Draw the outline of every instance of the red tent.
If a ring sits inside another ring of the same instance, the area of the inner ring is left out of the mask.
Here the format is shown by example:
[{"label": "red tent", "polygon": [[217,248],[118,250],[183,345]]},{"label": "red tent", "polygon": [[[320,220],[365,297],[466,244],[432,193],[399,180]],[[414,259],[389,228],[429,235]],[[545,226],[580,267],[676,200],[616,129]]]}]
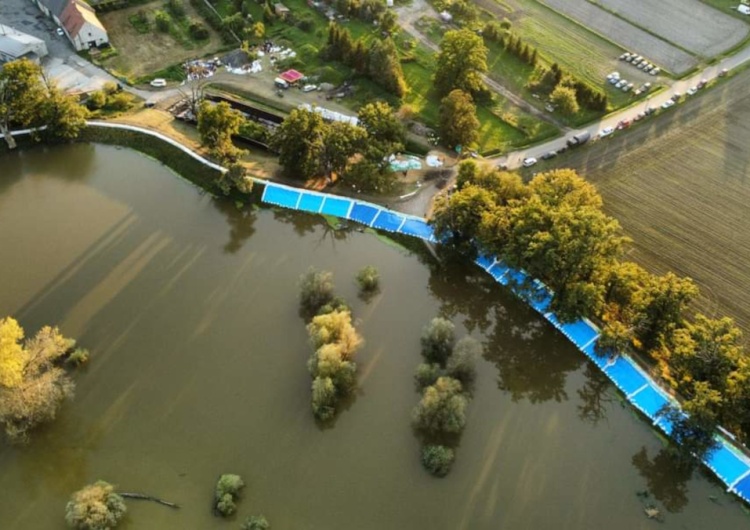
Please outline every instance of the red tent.
[{"label": "red tent", "polygon": [[280,74],[280,78],[287,82],[291,84],[295,83],[304,77],[303,74],[293,69],[284,72]]}]

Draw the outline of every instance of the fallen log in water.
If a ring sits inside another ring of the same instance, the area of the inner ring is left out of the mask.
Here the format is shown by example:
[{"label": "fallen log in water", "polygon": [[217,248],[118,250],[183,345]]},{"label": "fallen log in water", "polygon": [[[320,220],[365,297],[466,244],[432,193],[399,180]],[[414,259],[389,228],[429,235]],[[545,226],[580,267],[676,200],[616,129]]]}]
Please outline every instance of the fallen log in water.
[{"label": "fallen log in water", "polygon": [[181,507],[178,505],[149,495],[138,493],[119,493],[120,497],[141,500],[147,500],[155,502],[175,509],[179,509]]}]

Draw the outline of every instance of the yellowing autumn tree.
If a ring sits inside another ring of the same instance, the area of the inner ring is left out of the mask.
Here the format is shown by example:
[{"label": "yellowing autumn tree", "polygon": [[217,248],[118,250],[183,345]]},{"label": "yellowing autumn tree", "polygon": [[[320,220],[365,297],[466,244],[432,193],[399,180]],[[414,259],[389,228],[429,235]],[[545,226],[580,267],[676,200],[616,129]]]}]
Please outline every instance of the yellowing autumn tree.
[{"label": "yellowing autumn tree", "polygon": [[[72,396],[74,384],[59,362],[72,351],[76,341],[64,337],[57,328],[47,326],[43,328],[32,338],[20,343],[24,336],[23,330],[13,318],[0,319],[0,421],[3,425],[6,434],[12,441],[25,441],[28,437],[28,432],[39,424],[53,419],[64,400]],[[84,352],[75,352],[78,357],[85,356]]]},{"label": "yellowing autumn tree", "polygon": [[23,330],[15,319],[8,317],[0,320],[0,386],[10,387],[8,388],[17,387],[22,381],[26,355],[20,343],[24,336]]}]

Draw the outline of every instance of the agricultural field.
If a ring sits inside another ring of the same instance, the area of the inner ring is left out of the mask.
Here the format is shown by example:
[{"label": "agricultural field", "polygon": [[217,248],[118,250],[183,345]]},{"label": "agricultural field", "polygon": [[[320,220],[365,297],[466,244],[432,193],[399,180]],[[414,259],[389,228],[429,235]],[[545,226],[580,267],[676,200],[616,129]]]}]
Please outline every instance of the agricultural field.
[{"label": "agricultural field", "polygon": [[733,316],[746,333],[750,332],[750,177],[750,93],[746,89],[750,76],[750,71],[746,71],[651,121],[639,124],[628,132],[568,153],[556,161],[555,166],[574,168],[596,185],[603,197],[606,212],[618,219],[633,242],[630,258],[654,272],[662,273],[668,270],[694,278],[703,293],[695,308],[712,316]]},{"label": "agricultural field", "polygon": [[570,17],[584,26],[591,28],[599,34],[603,35],[627,49],[636,52],[666,70],[678,75],[686,72],[698,64],[698,58],[656,36],[608,12],[587,0],[543,0],[546,5]]},{"label": "agricultural field", "polygon": [[633,24],[659,36],[666,41],[702,57],[712,57],[722,53],[742,42],[747,36],[750,29],[746,24],[702,3],[698,0],[598,0],[599,5]]},{"label": "agricultural field", "polygon": [[[155,11],[160,10],[166,12],[165,0],[160,0],[145,4],[100,14],[99,18],[108,31],[113,47],[117,50],[117,54],[102,61],[103,66],[112,71],[135,80],[188,60],[214,53],[223,46],[220,36],[204,22],[202,18],[187,1],[184,1],[185,17],[179,20],[172,18],[169,32],[158,31],[155,24]],[[200,40],[191,39],[187,27],[191,21],[201,21],[207,30],[208,38]],[[140,13],[146,14],[147,22],[143,24]],[[158,76],[170,77],[168,72]]]}]

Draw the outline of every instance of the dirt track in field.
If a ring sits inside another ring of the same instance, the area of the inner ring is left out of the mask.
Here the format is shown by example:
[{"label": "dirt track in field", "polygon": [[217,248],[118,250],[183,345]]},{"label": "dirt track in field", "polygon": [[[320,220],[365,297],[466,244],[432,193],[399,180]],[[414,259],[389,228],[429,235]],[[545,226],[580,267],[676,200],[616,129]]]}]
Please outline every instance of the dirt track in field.
[{"label": "dirt track in field", "polygon": [[617,218],[634,242],[629,258],[660,274],[668,270],[694,278],[703,293],[696,309],[712,316],[730,315],[750,335],[750,148],[750,93],[746,88],[750,80],[750,71],[746,71],[722,85],[678,107],[658,118],[561,158],[557,166],[574,168],[595,184],[603,196],[607,213]]},{"label": "dirt track in field", "polygon": [[697,58],[631,24],[584,0],[542,0],[543,3],[575,20],[599,34],[617,43],[625,48],[645,57],[650,61],[673,73],[678,74],[688,71],[699,62]]},{"label": "dirt track in field", "polygon": [[739,44],[748,34],[750,26],[697,0],[597,0],[597,3],[640,27],[642,27],[683,48],[704,57],[713,57]]}]

